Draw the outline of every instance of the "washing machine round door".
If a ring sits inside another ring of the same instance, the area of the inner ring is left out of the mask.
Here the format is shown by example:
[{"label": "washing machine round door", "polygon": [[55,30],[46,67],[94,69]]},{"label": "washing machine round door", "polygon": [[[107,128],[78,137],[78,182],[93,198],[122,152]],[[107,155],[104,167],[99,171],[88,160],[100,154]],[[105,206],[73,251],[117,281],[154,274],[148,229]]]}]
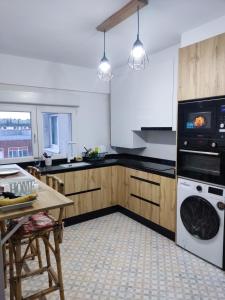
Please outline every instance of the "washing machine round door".
[{"label": "washing machine round door", "polygon": [[216,236],[219,230],[220,223],[220,219],[218,214],[216,210],[210,202],[203,198],[198,196],[190,196],[183,201],[180,210],[181,219],[186,229],[189,233],[195,237],[203,240],[207,240],[211,239]]}]

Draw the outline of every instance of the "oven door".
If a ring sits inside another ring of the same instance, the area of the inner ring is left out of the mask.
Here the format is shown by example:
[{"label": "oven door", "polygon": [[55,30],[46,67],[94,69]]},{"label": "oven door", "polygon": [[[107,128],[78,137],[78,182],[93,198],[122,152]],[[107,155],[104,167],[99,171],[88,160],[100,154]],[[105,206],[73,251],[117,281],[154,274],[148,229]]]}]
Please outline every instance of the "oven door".
[{"label": "oven door", "polygon": [[178,167],[177,171],[179,176],[200,180],[206,182],[218,184],[225,185],[225,152],[215,153],[217,152],[209,152],[189,150],[183,149],[178,149],[178,155],[177,159],[178,161],[177,165]]}]

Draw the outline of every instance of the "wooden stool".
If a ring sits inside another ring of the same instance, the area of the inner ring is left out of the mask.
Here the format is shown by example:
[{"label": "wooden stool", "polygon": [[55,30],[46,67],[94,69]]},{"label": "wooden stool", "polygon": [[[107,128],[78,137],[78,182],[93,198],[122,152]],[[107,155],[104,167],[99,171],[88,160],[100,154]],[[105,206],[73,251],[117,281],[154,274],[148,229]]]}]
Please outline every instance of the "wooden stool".
[{"label": "wooden stool", "polygon": [[28,166],[27,169],[28,172],[35,177],[40,180],[41,178],[41,173],[39,169],[34,166]]},{"label": "wooden stool", "polygon": [[[61,300],[64,300],[64,292],[62,274],[61,266],[60,247],[59,247],[61,239],[63,207],[60,210],[59,220],[57,222],[53,219],[45,212],[40,213],[31,217],[29,221],[22,226],[11,238],[9,241],[10,272],[10,299],[22,300],[29,300],[36,299],[55,291],[59,290]],[[24,261],[29,247],[29,243],[22,254],[21,246],[24,239],[28,239],[31,243],[37,239],[41,239],[44,244],[46,259],[46,265],[33,271],[22,272]],[[22,279],[44,273],[44,272],[48,272],[48,279],[49,287],[27,297],[22,297]],[[55,257],[57,271],[56,273],[51,264],[50,251],[52,252]],[[51,231],[53,234],[54,245],[52,245],[49,240]]]},{"label": "wooden stool", "polygon": [[[27,253],[25,259],[32,259],[34,260],[36,256],[38,259],[39,268],[42,268],[42,262],[40,250],[39,241],[37,238],[34,242],[30,243],[30,241],[29,240],[25,240],[24,239],[23,244],[29,244],[30,255],[27,250]],[[7,286],[7,266],[9,265],[9,261],[7,260],[7,256],[8,244],[4,245],[2,250],[3,254],[4,273],[5,277],[5,289]],[[41,176],[39,169],[33,166],[28,166],[27,169],[29,173],[35,177],[40,180]],[[5,224],[1,222],[0,226],[1,228],[1,233],[4,235],[6,233],[7,229]]]},{"label": "wooden stool", "polygon": [[[64,208],[60,208],[58,217],[58,221],[46,212],[44,213],[40,213],[40,218],[45,219],[44,226],[39,218],[39,214],[32,216],[29,222],[23,225],[19,231],[14,235],[12,237],[9,242],[10,277],[10,300],[14,299],[19,300],[24,299],[29,300],[36,299],[55,291],[59,290],[61,300],[64,300],[64,292],[61,265],[60,249],[59,245],[62,241],[63,233],[63,225],[62,221]],[[45,250],[46,260],[46,266],[44,267],[39,265],[39,269],[30,272],[22,273],[23,265],[30,245],[35,241],[40,239],[43,241]],[[35,294],[25,298],[22,297],[21,279],[43,273],[44,272],[48,272],[48,277],[49,287]],[[64,194],[64,183],[57,177],[53,175],[47,175],[47,184],[63,194]],[[50,251],[53,253],[56,263],[57,272],[54,271],[51,264]],[[21,246],[24,239],[29,241],[29,242],[22,256]],[[51,232],[53,233],[54,246],[53,247],[49,240]],[[40,220],[41,226],[36,226]]]}]

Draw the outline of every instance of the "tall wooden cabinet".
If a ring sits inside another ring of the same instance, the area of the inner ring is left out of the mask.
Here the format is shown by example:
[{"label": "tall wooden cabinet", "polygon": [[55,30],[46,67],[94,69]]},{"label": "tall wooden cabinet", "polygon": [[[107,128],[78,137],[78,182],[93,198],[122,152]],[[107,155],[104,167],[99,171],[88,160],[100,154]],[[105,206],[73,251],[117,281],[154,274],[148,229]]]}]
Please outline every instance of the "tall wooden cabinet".
[{"label": "tall wooden cabinet", "polygon": [[225,34],[221,34],[214,37],[189,46],[179,49],[179,76],[178,99],[179,101],[193,99],[218,96],[225,95],[225,67]]}]

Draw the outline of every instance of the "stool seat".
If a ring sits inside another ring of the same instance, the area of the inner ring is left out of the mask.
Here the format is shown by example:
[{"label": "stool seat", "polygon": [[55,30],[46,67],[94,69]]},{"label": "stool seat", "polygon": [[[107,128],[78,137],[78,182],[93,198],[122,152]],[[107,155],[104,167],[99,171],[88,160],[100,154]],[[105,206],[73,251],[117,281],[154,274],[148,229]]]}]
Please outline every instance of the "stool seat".
[{"label": "stool seat", "polygon": [[[20,238],[23,236],[26,236],[32,234],[36,232],[45,230],[50,229],[52,229],[56,224],[55,220],[51,217],[45,212],[40,212],[30,217],[28,221],[21,226],[14,236],[15,239],[17,237]],[[11,221],[10,226],[14,227],[20,220],[20,218]]]}]

